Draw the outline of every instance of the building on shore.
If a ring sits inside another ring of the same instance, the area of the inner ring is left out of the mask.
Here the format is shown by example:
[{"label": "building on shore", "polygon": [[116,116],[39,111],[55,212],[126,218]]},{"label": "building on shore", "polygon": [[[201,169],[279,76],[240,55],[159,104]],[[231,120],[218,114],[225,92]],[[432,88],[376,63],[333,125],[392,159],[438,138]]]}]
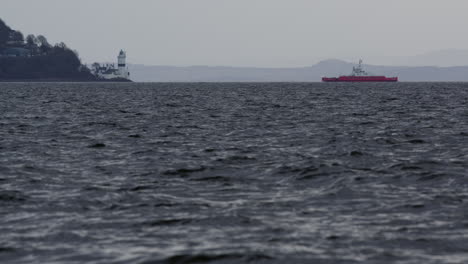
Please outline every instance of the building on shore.
[{"label": "building on shore", "polygon": [[112,79],[129,79],[130,75],[130,73],[126,64],[126,52],[122,50],[121,50],[118,56],[118,63],[116,68],[114,64],[107,64],[103,65],[97,64],[93,64],[93,69],[94,74],[100,78],[109,80]]},{"label": "building on shore", "polygon": [[31,51],[28,49],[23,48],[19,47],[15,47],[11,48],[7,48],[0,52],[0,57],[30,57],[31,55]]}]

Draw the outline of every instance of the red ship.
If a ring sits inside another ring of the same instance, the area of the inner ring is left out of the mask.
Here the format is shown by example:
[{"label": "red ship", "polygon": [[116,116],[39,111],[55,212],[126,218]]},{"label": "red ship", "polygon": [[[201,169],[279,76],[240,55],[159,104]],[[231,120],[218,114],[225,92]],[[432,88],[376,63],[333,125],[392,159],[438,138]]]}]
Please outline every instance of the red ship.
[{"label": "red ship", "polygon": [[362,64],[362,60],[360,60],[358,66],[353,68],[352,74],[348,76],[332,77],[323,77],[322,80],[324,82],[398,82],[398,77],[375,76],[370,76],[367,72],[363,70]]}]

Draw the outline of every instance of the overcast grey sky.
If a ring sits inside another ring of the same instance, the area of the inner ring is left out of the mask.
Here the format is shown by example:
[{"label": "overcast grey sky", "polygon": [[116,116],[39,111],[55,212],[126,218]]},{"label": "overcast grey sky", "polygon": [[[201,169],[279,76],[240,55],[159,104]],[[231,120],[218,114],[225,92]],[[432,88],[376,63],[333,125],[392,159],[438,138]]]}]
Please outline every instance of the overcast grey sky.
[{"label": "overcast grey sky", "polygon": [[84,62],[114,61],[119,48],[127,49],[130,62],[152,65],[208,65],[285,67],[310,65],[324,58],[353,59],[362,57],[373,63],[386,63],[393,56],[414,55],[440,49],[468,49],[468,0],[265,0],[0,0],[0,17],[13,28],[20,30],[25,34],[43,34],[52,42],[64,41],[67,45],[79,51]]}]

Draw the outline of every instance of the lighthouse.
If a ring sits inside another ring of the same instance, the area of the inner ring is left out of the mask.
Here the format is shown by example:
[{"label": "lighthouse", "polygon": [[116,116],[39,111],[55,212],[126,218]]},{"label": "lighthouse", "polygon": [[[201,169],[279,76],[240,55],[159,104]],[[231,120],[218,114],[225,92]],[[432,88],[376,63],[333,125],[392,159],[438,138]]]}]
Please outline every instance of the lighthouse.
[{"label": "lighthouse", "polygon": [[130,74],[130,73],[126,64],[126,53],[123,49],[119,52],[118,59],[118,66],[116,69],[115,64],[105,64],[101,66],[98,62],[97,64],[96,62],[97,66],[92,66],[94,67],[93,72],[94,70],[94,74],[103,79],[111,80],[114,79],[125,79],[129,80]]},{"label": "lighthouse", "polygon": [[126,52],[122,50],[121,50],[118,57],[118,71],[121,78],[129,79],[129,72],[126,65]]}]

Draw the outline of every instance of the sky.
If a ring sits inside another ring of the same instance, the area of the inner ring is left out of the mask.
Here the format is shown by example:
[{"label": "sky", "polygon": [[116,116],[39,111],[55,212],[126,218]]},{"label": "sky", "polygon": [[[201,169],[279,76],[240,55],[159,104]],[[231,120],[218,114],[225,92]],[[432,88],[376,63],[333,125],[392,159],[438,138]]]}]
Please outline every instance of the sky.
[{"label": "sky", "polygon": [[248,0],[39,0],[0,0],[0,17],[11,27],[27,34],[43,34],[53,43],[62,41],[78,52],[85,63],[114,61],[119,49],[125,49],[128,54],[128,62],[136,64],[186,66],[194,65],[223,66],[283,67],[296,67],[312,65],[320,60],[331,58],[350,60],[362,58],[371,63],[390,64],[398,57],[418,55],[428,52],[449,49],[468,50],[468,0]]}]

